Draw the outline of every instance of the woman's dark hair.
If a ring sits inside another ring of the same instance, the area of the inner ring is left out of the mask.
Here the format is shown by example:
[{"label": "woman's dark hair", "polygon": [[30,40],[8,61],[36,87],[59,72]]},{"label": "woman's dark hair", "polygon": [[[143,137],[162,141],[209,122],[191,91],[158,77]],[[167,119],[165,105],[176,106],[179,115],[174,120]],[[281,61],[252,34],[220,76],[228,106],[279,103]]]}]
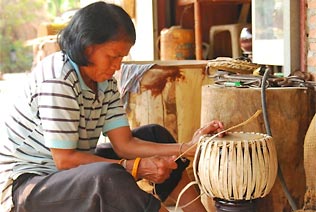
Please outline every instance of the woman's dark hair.
[{"label": "woman's dark hair", "polygon": [[130,17],[121,7],[103,2],[99,2],[93,3],[77,11],[66,28],[62,30],[58,36],[58,43],[61,50],[65,53],[79,66],[87,66],[89,62],[85,54],[85,49],[89,46],[95,44],[100,44],[111,41],[125,40],[133,45],[136,39],[136,35],[134,25]]}]

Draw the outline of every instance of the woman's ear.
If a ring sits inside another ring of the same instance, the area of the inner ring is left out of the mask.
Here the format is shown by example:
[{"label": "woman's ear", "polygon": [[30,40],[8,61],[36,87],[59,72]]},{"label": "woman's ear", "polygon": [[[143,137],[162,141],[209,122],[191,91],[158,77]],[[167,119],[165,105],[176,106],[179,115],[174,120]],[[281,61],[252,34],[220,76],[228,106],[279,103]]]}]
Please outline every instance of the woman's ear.
[{"label": "woman's ear", "polygon": [[92,54],[94,50],[94,46],[93,45],[89,45],[91,46],[86,47],[85,52],[84,52],[87,57],[88,59],[90,54],[91,55]]}]

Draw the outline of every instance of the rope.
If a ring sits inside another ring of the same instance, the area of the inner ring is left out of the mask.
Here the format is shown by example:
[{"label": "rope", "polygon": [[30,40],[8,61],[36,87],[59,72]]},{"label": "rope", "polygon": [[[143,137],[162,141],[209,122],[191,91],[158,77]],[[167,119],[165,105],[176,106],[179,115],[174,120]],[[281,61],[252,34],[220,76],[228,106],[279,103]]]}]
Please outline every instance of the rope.
[{"label": "rope", "polygon": [[[179,194],[175,207],[175,210],[176,212],[179,206],[179,203],[180,199],[186,190],[193,185],[198,184],[196,181],[193,181],[191,182],[184,187]],[[194,199],[188,203],[180,207],[181,209],[186,207],[191,204],[198,199],[204,194],[202,193]]]}]

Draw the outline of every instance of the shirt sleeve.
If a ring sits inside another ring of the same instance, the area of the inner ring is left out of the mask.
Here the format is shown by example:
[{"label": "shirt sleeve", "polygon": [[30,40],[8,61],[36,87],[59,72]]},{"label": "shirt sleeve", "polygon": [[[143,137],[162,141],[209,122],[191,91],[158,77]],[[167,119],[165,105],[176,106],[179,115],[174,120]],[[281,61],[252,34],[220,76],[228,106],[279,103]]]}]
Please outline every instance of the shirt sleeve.
[{"label": "shirt sleeve", "polygon": [[65,80],[57,79],[51,79],[53,80],[48,80],[42,83],[38,95],[38,106],[39,116],[42,124],[44,137],[45,141],[45,145],[50,148],[74,149],[76,148],[79,137],[78,129],[80,116],[79,106],[72,84]]},{"label": "shirt sleeve", "polygon": [[105,122],[103,128],[103,134],[113,129],[125,126],[129,126],[129,123],[127,118],[125,108],[124,110],[123,106],[117,86],[117,84],[116,80],[113,80],[109,85],[108,89],[105,93],[105,95],[109,97],[104,99],[106,99],[107,107],[107,111],[105,115]]}]

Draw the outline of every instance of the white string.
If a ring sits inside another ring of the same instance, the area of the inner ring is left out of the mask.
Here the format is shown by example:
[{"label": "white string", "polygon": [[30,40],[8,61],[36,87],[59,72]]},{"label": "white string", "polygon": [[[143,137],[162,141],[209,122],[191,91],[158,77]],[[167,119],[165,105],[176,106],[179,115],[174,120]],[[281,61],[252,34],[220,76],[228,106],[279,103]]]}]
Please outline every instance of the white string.
[{"label": "white string", "polygon": [[179,194],[175,207],[175,210],[176,212],[178,207],[181,208],[181,209],[186,207],[191,204],[198,199],[204,194],[202,193],[194,199],[188,203],[187,203],[184,205],[179,207],[179,203],[182,196],[187,189],[193,185],[197,184],[197,182],[195,181],[193,181],[191,182],[184,187]]}]

